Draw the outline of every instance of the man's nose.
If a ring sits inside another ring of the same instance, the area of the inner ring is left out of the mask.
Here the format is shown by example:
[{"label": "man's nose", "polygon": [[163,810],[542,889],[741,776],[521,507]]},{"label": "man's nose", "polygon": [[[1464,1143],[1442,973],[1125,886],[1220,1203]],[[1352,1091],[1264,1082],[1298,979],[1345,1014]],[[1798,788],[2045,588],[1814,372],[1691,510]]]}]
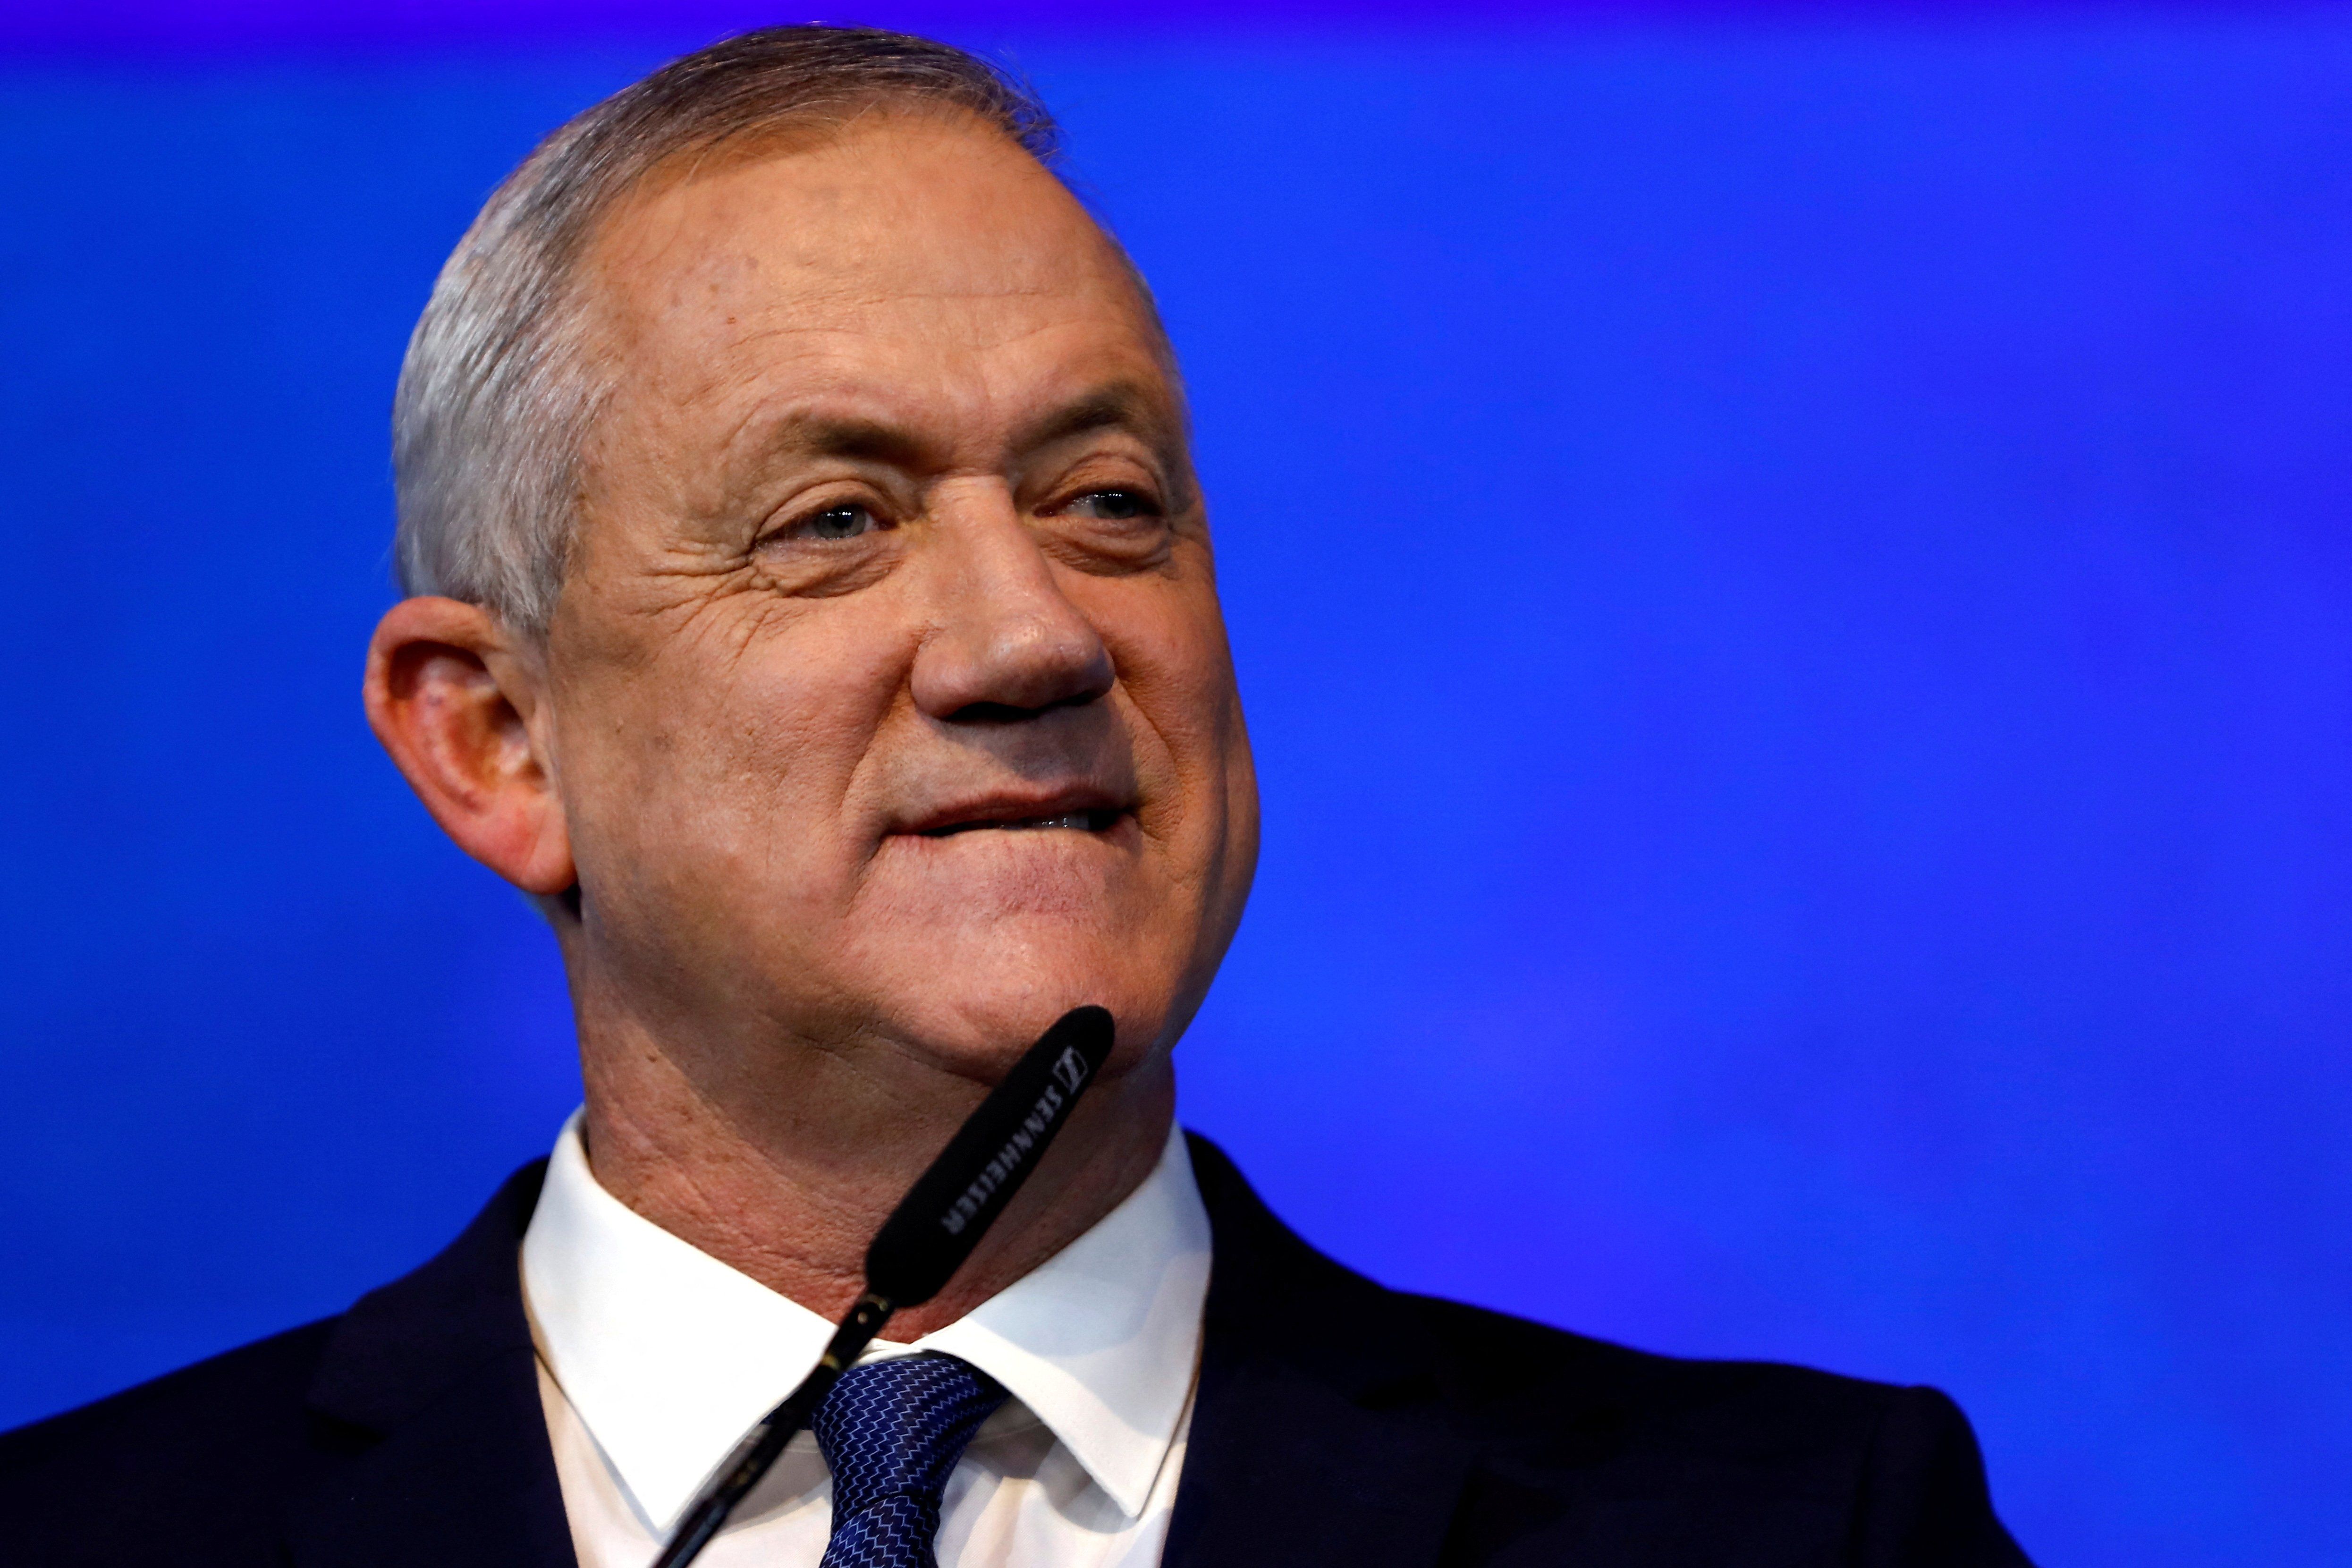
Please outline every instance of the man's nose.
[{"label": "man's nose", "polygon": [[912,675],[913,697],[923,712],[938,720],[1010,720],[1060,706],[1080,705],[1107,694],[1116,677],[1108,650],[1092,623],[1063,592],[1051,560],[1024,522],[1008,491],[998,483],[962,486],[934,508],[933,627],[918,652]]}]

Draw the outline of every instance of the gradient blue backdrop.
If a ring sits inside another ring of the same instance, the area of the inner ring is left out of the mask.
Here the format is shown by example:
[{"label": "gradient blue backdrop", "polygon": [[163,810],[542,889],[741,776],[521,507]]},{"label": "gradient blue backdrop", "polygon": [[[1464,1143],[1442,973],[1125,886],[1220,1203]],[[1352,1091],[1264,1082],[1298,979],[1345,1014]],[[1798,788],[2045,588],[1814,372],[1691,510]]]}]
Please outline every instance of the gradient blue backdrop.
[{"label": "gradient blue backdrop", "polygon": [[[1967,12],[1922,18],[1754,14],[1270,27],[1161,20],[1139,34],[962,26],[966,41],[1010,45],[1068,122],[1076,171],[1156,282],[1189,372],[1267,803],[1266,853],[1252,914],[1183,1055],[1186,1120],[1223,1140],[1306,1234],[1375,1275],[1668,1351],[1778,1356],[1951,1389],[1978,1419],[2003,1511],[2049,1564],[2314,1564],[2352,1562],[2352,20],[2341,13]],[[438,1247],[510,1166],[542,1150],[578,1091],[558,964],[530,913],[441,839],[367,737],[354,696],[364,636],[387,600],[384,409],[401,344],[440,258],[488,185],[544,130],[691,37],[247,49],[110,65],[60,50],[0,61],[0,1423],[46,1413],[346,1301]]]}]

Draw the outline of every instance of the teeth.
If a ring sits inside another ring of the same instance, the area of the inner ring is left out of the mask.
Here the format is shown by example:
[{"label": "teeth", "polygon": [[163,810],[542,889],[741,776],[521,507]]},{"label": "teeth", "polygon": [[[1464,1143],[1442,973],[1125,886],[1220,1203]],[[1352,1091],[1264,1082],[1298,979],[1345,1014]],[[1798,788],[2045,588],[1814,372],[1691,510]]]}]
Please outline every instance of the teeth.
[{"label": "teeth", "polygon": [[1013,826],[1024,829],[1041,829],[1066,828],[1085,830],[1089,826],[1087,814],[1076,813],[1054,817],[1030,819]]}]

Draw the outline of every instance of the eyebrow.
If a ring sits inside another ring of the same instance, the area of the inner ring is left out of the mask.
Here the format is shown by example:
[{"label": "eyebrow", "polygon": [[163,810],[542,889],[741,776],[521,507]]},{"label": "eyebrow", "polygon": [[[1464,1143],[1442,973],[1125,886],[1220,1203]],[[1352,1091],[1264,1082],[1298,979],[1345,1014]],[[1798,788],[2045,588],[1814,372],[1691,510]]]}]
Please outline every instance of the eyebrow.
[{"label": "eyebrow", "polygon": [[880,421],[800,415],[782,420],[774,434],[774,447],[811,455],[877,461],[901,467],[918,467],[923,457],[923,444],[904,429]]},{"label": "eyebrow", "polygon": [[1177,432],[1158,407],[1158,402],[1134,383],[1117,383],[1103,387],[1047,416],[1022,431],[1015,448],[1025,451],[1100,429],[1123,428],[1140,436],[1156,447],[1167,448],[1167,457],[1176,458]]},{"label": "eyebrow", "polygon": [[[1127,429],[1146,441],[1174,468],[1183,468],[1180,427],[1160,410],[1160,400],[1134,383],[1115,383],[1098,388],[1019,429],[1012,445],[1021,454],[1100,429]],[[919,468],[927,459],[927,443],[905,426],[877,419],[804,414],[783,417],[772,430],[768,449]]]}]

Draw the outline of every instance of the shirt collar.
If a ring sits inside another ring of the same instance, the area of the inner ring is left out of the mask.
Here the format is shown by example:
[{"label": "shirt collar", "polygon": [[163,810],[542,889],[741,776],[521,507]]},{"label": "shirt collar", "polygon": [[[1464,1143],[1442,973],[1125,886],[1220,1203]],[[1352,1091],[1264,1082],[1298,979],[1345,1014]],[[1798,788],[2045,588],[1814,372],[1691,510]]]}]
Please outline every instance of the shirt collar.
[{"label": "shirt collar", "polygon": [[[522,1247],[523,1287],[541,1351],[551,1375],[649,1521],[665,1528],[735,1441],[814,1365],[834,1325],[628,1209],[597,1183],[586,1161],[576,1111],[559,1137]],[[866,1359],[934,1350],[959,1356],[994,1378],[1055,1435],[1126,1516],[1139,1516],[1177,1432],[1195,1371],[1210,1264],[1210,1230],[1181,1133],[1172,1128],[1160,1163],[1135,1193],[1065,1249],[958,1321],[908,1345],[877,1342]]]}]

